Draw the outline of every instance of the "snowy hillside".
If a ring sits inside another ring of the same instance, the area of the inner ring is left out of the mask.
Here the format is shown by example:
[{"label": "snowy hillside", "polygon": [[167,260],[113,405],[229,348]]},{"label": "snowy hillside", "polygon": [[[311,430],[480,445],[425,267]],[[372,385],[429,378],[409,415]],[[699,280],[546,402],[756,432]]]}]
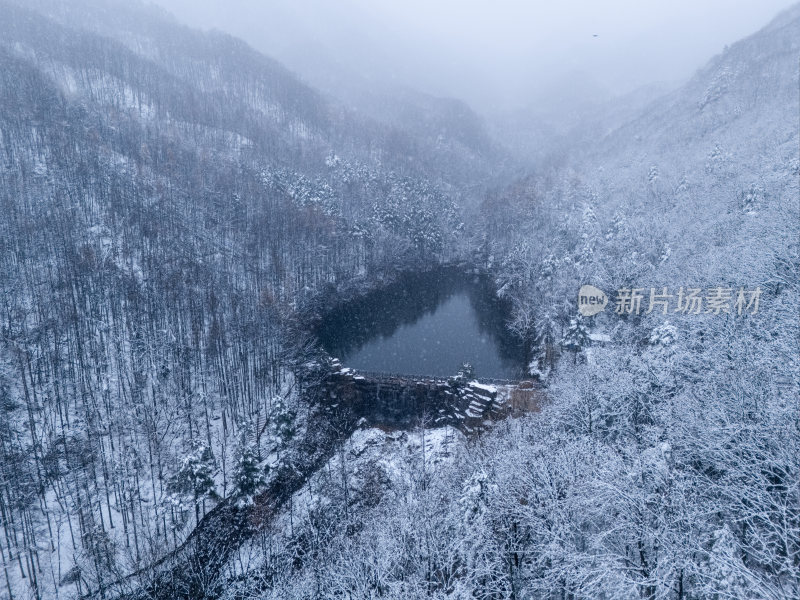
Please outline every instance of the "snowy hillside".
[{"label": "snowy hillside", "polygon": [[[523,112],[491,130],[465,103],[407,91],[366,95],[346,105],[313,89],[281,65],[226,34],[188,29],[158,9],[133,1],[0,0],[0,550],[0,599],[401,598],[748,598],[800,598],[800,247],[800,4],[730,47],[672,92],[640,91],[615,104],[601,103],[562,127],[551,127]],[[325,387],[330,362],[313,335],[312,321],[335,303],[347,303],[408,273],[434,272],[436,266],[482,276],[510,310],[508,334],[531,351],[528,374],[548,401],[541,412],[496,423],[485,432],[435,428],[424,418],[390,426],[356,416],[355,399]],[[595,317],[579,315],[578,289],[595,285],[610,301]]]}]

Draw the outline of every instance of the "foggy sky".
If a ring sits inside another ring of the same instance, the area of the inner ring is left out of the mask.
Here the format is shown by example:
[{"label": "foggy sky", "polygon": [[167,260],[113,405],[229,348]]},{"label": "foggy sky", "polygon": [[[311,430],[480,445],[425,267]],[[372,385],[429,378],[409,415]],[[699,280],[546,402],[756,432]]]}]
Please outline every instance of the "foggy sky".
[{"label": "foggy sky", "polygon": [[220,29],[242,38],[261,51],[283,62],[312,84],[333,93],[350,87],[403,85],[436,95],[459,97],[484,112],[531,105],[567,86],[580,90],[572,93],[616,95],[656,81],[675,83],[685,79],[726,46],[756,31],[792,2],[788,0],[534,0],[154,0],[191,26]]}]

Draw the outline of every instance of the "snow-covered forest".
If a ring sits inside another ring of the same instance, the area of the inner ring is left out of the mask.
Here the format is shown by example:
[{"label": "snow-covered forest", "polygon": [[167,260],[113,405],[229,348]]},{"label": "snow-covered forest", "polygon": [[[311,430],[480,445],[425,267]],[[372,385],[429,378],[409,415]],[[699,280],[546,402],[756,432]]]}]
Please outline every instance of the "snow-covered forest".
[{"label": "snow-covered forest", "polygon": [[[418,95],[398,96],[391,107],[360,111],[314,89],[277,62],[227,34],[189,29],[156,7],[113,0],[0,0],[0,564],[0,598],[238,599],[305,598],[800,599],[800,4],[715,57],[679,88],[588,115],[568,131],[542,135],[533,164],[523,158],[532,141],[503,136],[462,102]],[[410,273],[446,266],[485,275],[510,309],[507,329],[534,350],[527,373],[547,390],[542,411],[498,422],[477,436],[422,420],[407,431],[358,422],[322,394],[320,352],[308,323],[331,302],[358,296]],[[610,293],[610,307],[595,317],[580,317],[576,293],[586,283]],[[642,310],[613,310],[616,295],[640,289]],[[701,290],[701,310],[681,303],[690,289]],[[708,310],[714,290],[727,301],[720,310]]]}]

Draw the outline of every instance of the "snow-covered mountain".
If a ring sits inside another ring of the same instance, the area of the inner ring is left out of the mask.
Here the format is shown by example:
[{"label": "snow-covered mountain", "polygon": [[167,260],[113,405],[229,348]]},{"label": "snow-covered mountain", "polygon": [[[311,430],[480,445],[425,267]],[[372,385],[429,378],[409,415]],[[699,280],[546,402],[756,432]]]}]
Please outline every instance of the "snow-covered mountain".
[{"label": "snow-covered mountain", "polygon": [[[0,2],[0,235],[4,316],[0,346],[3,490],[6,582],[9,596],[75,597],[155,561],[180,544],[218,498],[232,494],[238,441],[244,429],[258,428],[262,453],[281,452],[300,436],[307,402],[293,376],[293,357],[306,340],[293,329],[296,310],[312,305],[322,290],[353,289],[393,272],[463,256],[460,204],[494,168],[496,155],[467,111],[446,116],[448,125],[435,136],[356,115],[304,84],[282,66],[227,35],[195,32],[136,2]],[[201,480],[217,491],[199,492]]]},{"label": "snow-covered mountain", "polygon": [[[800,5],[780,14],[769,26],[728,48],[677,90],[631,96],[553,131],[519,114],[533,140],[494,139],[465,103],[408,92],[366,97],[348,107],[308,86],[279,64],[230,36],[187,29],[156,9],[135,3],[0,0],[0,562],[0,593],[15,598],[417,598],[792,598],[800,596],[800,490],[798,262]],[[304,319],[325,298],[351,296],[407,270],[454,263],[489,274],[514,313],[508,328],[537,349],[530,372],[545,379],[549,404],[541,413],[509,421],[471,439],[451,429],[405,431],[349,421],[316,381],[315,349]],[[728,310],[688,312],[676,304],[690,288],[729,294]],[[575,295],[588,282],[610,295],[609,310],[591,319],[579,318]],[[503,147],[527,148],[552,141],[557,147],[536,150],[532,172],[522,179]],[[612,310],[623,289],[642,290],[641,311]],[[760,294],[758,309],[734,305],[739,290]],[[673,304],[647,311],[651,289]]]}]

